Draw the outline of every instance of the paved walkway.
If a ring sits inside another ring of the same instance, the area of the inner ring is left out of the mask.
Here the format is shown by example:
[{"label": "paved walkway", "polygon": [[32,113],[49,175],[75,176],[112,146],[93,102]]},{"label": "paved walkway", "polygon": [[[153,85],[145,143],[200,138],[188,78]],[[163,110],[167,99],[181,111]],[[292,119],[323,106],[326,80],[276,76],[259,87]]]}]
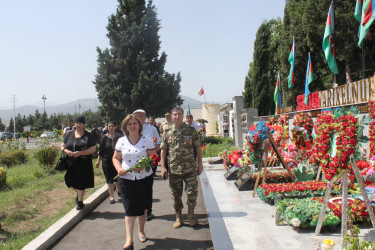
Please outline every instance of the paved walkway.
[{"label": "paved walkway", "polygon": [[[172,228],[175,218],[173,211],[168,182],[156,177],[154,184],[154,200],[153,207],[156,218],[150,222],[146,222],[146,233],[149,239],[146,243],[139,243],[135,229],[135,249],[213,249],[218,250],[277,249],[319,249],[322,241],[327,238],[336,241],[335,249],[341,249],[341,238],[340,231],[324,233],[316,237],[313,229],[297,231],[290,226],[275,226],[275,206],[271,206],[261,201],[258,197],[252,198],[252,191],[238,191],[234,185],[234,181],[227,181],[224,177],[224,170],[222,164],[211,165],[204,159],[204,171],[200,177],[200,186],[196,213],[199,219],[199,226],[193,228],[186,225],[179,229]],[[108,197],[50,249],[122,249],[125,241],[124,214],[122,203],[109,204]],[[375,231],[370,228],[361,228],[360,238],[375,240]],[[93,203],[89,206],[95,207],[94,200],[100,201],[94,194],[87,199],[86,203]],[[69,214],[77,220],[82,219],[76,216],[83,214],[73,209]],[[43,234],[39,237],[52,239],[54,231],[49,230],[53,232]],[[56,228],[63,228],[67,221],[72,221],[67,215],[68,219],[62,219],[61,226],[57,225]],[[98,197],[106,193],[105,187],[98,191]],[[184,220],[187,221],[187,208],[184,208]],[[27,249],[37,249],[31,243]]]},{"label": "paved walkway", "polygon": [[[202,193],[200,187],[197,204],[196,213],[199,225],[193,228],[186,224],[182,228],[174,229],[173,226],[175,219],[168,181],[165,181],[157,176],[154,183],[153,212],[156,218],[146,223],[145,232],[149,240],[145,243],[139,243],[136,222],[134,236],[135,249],[213,249],[206,211]],[[125,242],[124,211],[122,203],[109,204],[109,197],[96,208],[58,242],[52,249],[56,250],[63,249],[122,249]],[[184,221],[187,222],[187,205],[183,211],[184,215]],[[183,198],[184,204],[186,201],[186,197],[184,194]],[[160,176],[160,171],[156,173]]]}]

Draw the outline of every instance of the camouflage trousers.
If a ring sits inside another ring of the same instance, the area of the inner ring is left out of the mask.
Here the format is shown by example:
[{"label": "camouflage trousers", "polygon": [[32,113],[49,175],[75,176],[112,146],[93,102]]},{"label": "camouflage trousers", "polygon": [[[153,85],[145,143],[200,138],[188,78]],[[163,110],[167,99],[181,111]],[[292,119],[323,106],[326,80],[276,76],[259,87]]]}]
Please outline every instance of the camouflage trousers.
[{"label": "camouflage trousers", "polygon": [[183,205],[182,200],[183,186],[183,182],[185,182],[185,192],[187,196],[187,203],[188,207],[196,208],[195,207],[198,194],[198,184],[197,175],[196,171],[192,171],[191,173],[185,174],[169,174],[169,183],[171,190],[173,203],[173,207],[175,211],[181,211],[184,206]]}]

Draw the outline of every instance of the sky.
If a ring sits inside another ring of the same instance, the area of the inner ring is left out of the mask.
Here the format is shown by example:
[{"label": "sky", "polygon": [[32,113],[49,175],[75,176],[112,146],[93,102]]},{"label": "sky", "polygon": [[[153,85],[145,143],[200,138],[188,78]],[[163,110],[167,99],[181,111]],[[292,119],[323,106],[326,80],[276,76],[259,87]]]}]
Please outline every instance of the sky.
[{"label": "sky", "polygon": [[[14,99],[16,107],[27,105],[43,106],[42,95],[46,97],[46,106],[62,104],[84,98],[97,98],[97,93],[93,83],[97,70],[97,47],[103,49],[109,47],[106,27],[108,23],[108,17],[116,11],[118,0],[68,0],[62,1],[40,0],[35,1],[19,0],[17,1],[4,1],[0,10],[0,84],[0,109],[12,109]],[[161,44],[160,52],[164,51],[167,55],[166,71],[170,73],[181,73],[181,94],[201,101],[205,99],[197,94],[201,87],[204,87],[206,102],[221,104],[232,101],[233,96],[242,95],[245,78],[252,60],[253,46],[257,29],[263,21],[283,16],[285,0],[256,1],[252,0],[153,0],[161,27],[159,32]]]}]

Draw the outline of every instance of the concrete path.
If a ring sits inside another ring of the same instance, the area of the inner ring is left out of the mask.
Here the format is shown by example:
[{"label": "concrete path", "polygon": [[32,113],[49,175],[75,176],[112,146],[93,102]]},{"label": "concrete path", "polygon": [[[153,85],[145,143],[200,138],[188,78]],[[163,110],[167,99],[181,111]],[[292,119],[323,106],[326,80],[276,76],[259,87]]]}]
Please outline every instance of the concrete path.
[{"label": "concrete path", "polygon": [[[172,208],[172,204],[168,182],[156,176],[154,184],[153,212],[156,217],[152,221],[146,222],[145,232],[149,240],[144,243],[140,243],[138,239],[137,228],[136,222],[134,236],[134,244],[135,249],[213,249],[205,206],[200,187],[196,211],[199,225],[193,228],[185,224],[182,228],[176,229],[172,226],[175,220],[174,212]],[[62,249],[122,249],[125,242],[124,211],[122,203],[109,204],[109,197],[96,208],[58,242],[51,249],[57,250]],[[187,221],[187,205],[183,210],[185,223]],[[186,205],[186,197],[184,194],[183,200]],[[160,176],[160,171],[156,173]]]}]

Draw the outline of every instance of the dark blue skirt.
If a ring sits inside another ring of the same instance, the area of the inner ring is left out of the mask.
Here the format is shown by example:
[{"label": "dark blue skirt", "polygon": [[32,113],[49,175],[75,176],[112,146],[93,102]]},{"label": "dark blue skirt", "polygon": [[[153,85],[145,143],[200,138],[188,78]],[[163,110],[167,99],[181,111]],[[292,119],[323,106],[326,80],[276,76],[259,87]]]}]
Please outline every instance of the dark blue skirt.
[{"label": "dark blue skirt", "polygon": [[151,175],[143,179],[135,180],[130,180],[119,177],[119,186],[122,200],[125,211],[125,216],[140,216],[144,215],[146,209],[151,207],[152,201],[152,188],[153,176]]}]

